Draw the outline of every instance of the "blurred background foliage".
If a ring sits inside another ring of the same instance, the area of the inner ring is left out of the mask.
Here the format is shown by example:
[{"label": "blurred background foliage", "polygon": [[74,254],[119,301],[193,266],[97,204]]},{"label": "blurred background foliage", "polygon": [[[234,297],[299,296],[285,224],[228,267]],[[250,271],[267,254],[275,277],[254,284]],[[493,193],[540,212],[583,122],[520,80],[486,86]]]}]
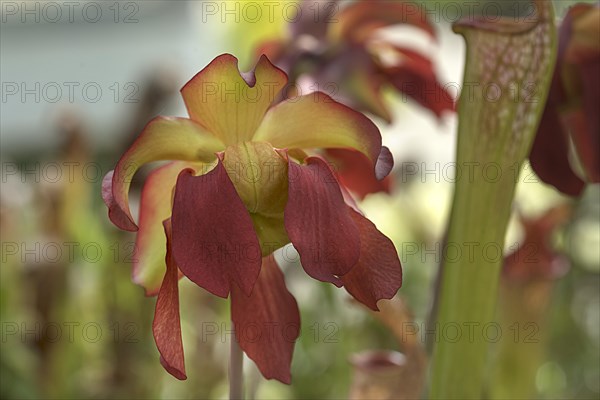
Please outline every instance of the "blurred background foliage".
[{"label": "blurred background foliage", "polygon": [[[148,119],[155,115],[186,115],[177,90],[216,55],[229,51],[239,57],[241,66],[250,67],[255,60],[254,48],[264,39],[286,35],[286,21],[278,12],[272,21],[263,18],[255,22],[221,13],[209,14],[207,6],[224,7],[224,2],[178,2],[147,1],[115,3],[121,11],[118,24],[107,4],[101,6],[105,16],[92,25],[75,12],[75,22],[61,21],[57,23],[11,15],[3,4],[0,46],[2,80],[35,87],[35,83],[95,82],[103,89],[103,96],[94,103],[77,91],[73,102],[63,95],[57,103],[32,95],[3,97],[1,116],[2,190],[0,200],[0,228],[2,247],[0,278],[1,349],[0,396],[4,398],[226,398],[227,388],[227,360],[230,323],[228,302],[212,296],[184,280],[181,284],[181,312],[188,381],[176,381],[161,368],[151,332],[155,298],[149,298],[130,280],[134,235],[118,231],[109,222],[100,197],[101,179]],[[456,116],[436,121],[419,106],[389,94],[395,115],[393,125],[374,118],[396,159],[392,194],[371,194],[359,205],[378,227],[394,241],[403,263],[404,284],[399,293],[405,311],[387,311],[379,317],[354,302],[342,291],[311,279],[301,272],[292,248],[279,255],[288,286],[300,305],[303,329],[294,354],[291,386],[264,380],[248,360],[246,364],[247,387],[259,398],[346,398],[354,377],[351,355],[367,350],[398,350],[408,354],[415,347],[425,349],[436,336],[425,331],[434,297],[435,279],[452,193],[452,184],[443,171],[454,156]],[[539,182],[526,167],[520,179],[513,218],[505,246],[510,253],[526,240],[521,215],[534,220],[558,205],[570,208],[571,217],[551,231],[552,248],[566,258],[570,267],[560,276],[542,280],[545,289],[522,287],[507,280],[499,302],[504,334],[494,351],[499,355],[512,339],[511,325],[518,321],[537,321],[536,342],[508,351],[524,359],[532,359],[534,398],[598,398],[600,391],[600,187],[591,185],[580,199],[568,199]],[[401,41],[417,41],[431,55],[442,82],[460,82],[465,47],[442,14],[437,25],[439,43],[431,43],[407,29],[392,33]],[[514,384],[518,378],[500,373],[488,391]],[[560,16],[575,2],[555,0]],[[143,177],[135,178],[132,200],[135,205]],[[125,13],[133,10],[136,23],[122,24]],[[528,298],[538,305],[524,316]],[[443,6],[462,3],[448,0],[435,2]],[[407,330],[409,325],[422,329],[417,333]],[[136,102],[125,102],[128,93]]]}]

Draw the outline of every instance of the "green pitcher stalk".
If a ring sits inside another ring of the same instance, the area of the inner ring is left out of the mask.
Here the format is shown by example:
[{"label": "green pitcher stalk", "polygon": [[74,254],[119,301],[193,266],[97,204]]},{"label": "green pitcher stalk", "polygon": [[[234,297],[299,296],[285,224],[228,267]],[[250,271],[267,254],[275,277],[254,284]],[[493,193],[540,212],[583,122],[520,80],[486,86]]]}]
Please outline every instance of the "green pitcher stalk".
[{"label": "green pitcher stalk", "polygon": [[[502,250],[513,198],[521,165],[528,155],[547,97],[556,57],[556,34],[551,1],[537,0],[532,3],[536,10],[535,18],[525,17],[462,21],[455,26],[455,31],[464,36],[467,46],[466,64],[462,94],[459,103],[459,117],[456,184],[447,242],[445,249],[436,342],[434,348],[430,393],[430,398],[449,399],[481,398],[489,343],[502,334],[493,323],[500,270],[503,259]],[[460,329],[461,337],[443,337],[451,328]]]}]

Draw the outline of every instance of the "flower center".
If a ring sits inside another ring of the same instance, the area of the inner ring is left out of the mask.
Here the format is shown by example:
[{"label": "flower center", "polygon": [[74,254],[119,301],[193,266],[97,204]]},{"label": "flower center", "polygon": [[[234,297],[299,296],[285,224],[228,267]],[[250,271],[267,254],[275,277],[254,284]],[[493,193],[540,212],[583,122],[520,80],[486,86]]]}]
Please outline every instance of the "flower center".
[{"label": "flower center", "polygon": [[223,161],[225,168],[239,195],[249,212],[262,214],[268,216],[274,216],[283,212],[287,199],[287,163],[273,148],[270,144],[262,142],[244,142],[226,148]]},{"label": "flower center", "polygon": [[263,256],[267,254],[289,242],[283,225],[283,213],[287,202],[288,192],[288,169],[287,162],[273,148],[270,144],[263,142],[245,142],[227,147],[224,153],[223,164],[239,196],[250,214],[262,248]]}]

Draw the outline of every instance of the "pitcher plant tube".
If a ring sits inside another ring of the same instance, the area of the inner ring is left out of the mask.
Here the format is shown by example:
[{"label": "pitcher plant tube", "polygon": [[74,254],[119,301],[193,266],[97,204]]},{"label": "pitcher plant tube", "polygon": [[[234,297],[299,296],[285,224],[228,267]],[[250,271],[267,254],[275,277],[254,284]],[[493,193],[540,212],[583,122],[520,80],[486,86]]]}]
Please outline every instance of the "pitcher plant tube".
[{"label": "pitcher plant tube", "polygon": [[[493,85],[499,89],[493,99],[481,90],[464,90],[458,102],[459,119],[457,151],[457,164],[464,171],[469,165],[482,167],[493,165],[498,173],[494,175],[479,173],[457,179],[448,232],[448,245],[445,251],[437,326],[444,327],[450,324],[476,324],[480,327],[493,320],[503,256],[502,252],[519,170],[530,151],[548,95],[556,56],[556,35],[552,2],[540,0],[532,2],[534,18],[499,18],[493,21],[483,18],[460,20],[453,29],[464,36],[467,48],[464,82],[481,88]],[[476,334],[473,341],[463,337],[456,341],[440,340],[434,344],[430,397],[437,399],[479,399],[483,394],[489,344],[482,334]],[[458,246],[461,256],[447,253],[453,246]],[[535,97],[531,96],[531,87],[536,88]],[[468,247],[475,246],[473,253]],[[488,252],[491,247],[496,253]]]}]

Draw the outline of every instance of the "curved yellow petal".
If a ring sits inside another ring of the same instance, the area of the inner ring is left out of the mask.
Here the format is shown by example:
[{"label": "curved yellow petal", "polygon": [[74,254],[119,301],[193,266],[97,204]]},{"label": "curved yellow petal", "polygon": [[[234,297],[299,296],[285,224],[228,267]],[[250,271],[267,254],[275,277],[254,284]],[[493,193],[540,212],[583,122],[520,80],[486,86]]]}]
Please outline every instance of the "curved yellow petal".
[{"label": "curved yellow petal", "polygon": [[138,228],[131,215],[128,202],[128,194],[132,178],[141,165],[154,161],[171,160],[210,162],[216,158],[215,153],[223,150],[224,146],[221,141],[207,132],[198,124],[188,119],[180,118],[157,117],[148,123],[140,135],[119,161],[114,171],[108,173],[103,183],[103,198],[109,209],[109,216],[112,222],[121,229],[136,232]]},{"label": "curved yellow petal", "polygon": [[288,81],[285,73],[273,65],[264,55],[260,58],[253,71],[246,73],[241,73],[238,68],[238,59],[229,54],[223,54],[215,59],[184,86],[181,91],[183,97],[191,119],[195,121],[220,138],[225,144],[229,145],[243,142],[250,139],[259,125],[265,113],[275,98]]},{"label": "curved yellow petal", "polygon": [[[378,128],[372,121],[362,114],[334,100],[329,96],[321,92],[313,93],[284,101],[270,109],[266,114],[252,141],[262,141],[271,143],[274,147],[294,149],[299,148],[353,148],[363,153],[376,165],[382,149],[382,139]],[[390,170],[376,174],[381,180]]]}]

